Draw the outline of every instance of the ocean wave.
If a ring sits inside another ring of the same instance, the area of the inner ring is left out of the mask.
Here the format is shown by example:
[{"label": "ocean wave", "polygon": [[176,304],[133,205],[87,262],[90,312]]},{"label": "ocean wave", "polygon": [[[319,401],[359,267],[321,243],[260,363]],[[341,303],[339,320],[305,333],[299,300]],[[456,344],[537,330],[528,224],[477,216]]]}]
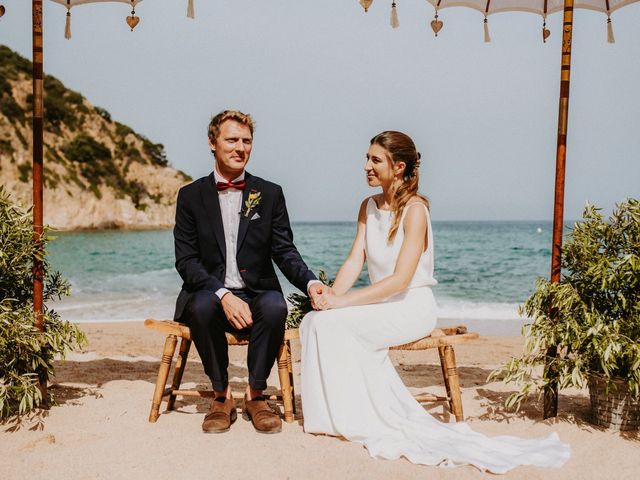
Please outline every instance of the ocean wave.
[{"label": "ocean wave", "polygon": [[[135,297],[127,296],[110,296],[110,298],[87,298],[57,302],[50,305],[66,319],[75,322],[110,322],[142,320],[146,318],[156,318],[167,319],[172,317],[175,304],[175,298],[161,295],[157,296],[140,295]],[[526,319],[519,316],[517,312],[519,304],[509,303],[478,302],[459,300],[446,299],[438,301],[438,316],[441,321],[500,321],[521,322]]]},{"label": "ocean wave", "polygon": [[438,299],[438,317],[445,319],[468,320],[522,320],[523,318],[518,313],[519,304],[515,303],[506,303],[476,302],[460,300]]}]

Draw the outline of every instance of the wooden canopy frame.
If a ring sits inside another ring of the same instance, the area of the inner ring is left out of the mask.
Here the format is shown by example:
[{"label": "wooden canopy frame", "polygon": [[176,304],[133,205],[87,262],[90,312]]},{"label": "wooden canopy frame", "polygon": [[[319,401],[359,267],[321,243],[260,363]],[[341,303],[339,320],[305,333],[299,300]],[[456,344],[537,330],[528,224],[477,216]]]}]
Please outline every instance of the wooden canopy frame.
[{"label": "wooden canopy frame", "polygon": [[[563,228],[566,152],[566,144],[568,124],[572,34],[573,24],[573,8],[574,0],[564,0],[564,12],[559,106],[557,136],[556,165],[551,268],[551,282],[559,282],[561,274],[561,253]],[[43,0],[32,0],[33,34],[33,212],[34,239],[38,242],[42,242],[43,226],[43,15]],[[43,259],[35,258],[33,267],[34,287],[33,297],[36,329],[43,330]],[[557,416],[557,383],[548,385],[544,392],[544,418]],[[557,353],[555,346],[550,346],[547,352],[547,369],[554,369],[553,360]],[[46,378],[41,380],[41,390],[46,393]]]}]

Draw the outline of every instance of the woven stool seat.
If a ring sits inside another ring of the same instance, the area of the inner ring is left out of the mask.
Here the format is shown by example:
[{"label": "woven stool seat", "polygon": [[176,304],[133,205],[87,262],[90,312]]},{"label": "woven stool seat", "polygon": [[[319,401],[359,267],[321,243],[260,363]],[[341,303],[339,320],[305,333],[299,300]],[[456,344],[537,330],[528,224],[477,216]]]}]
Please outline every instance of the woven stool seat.
[{"label": "woven stool seat", "polygon": [[456,421],[463,421],[464,419],[459,380],[453,345],[465,343],[475,340],[480,336],[476,333],[468,333],[465,325],[450,327],[435,328],[430,335],[406,344],[391,347],[390,350],[423,350],[437,348],[439,353],[440,362],[447,395],[446,397],[429,394],[421,394],[413,396],[418,402],[447,401]]}]

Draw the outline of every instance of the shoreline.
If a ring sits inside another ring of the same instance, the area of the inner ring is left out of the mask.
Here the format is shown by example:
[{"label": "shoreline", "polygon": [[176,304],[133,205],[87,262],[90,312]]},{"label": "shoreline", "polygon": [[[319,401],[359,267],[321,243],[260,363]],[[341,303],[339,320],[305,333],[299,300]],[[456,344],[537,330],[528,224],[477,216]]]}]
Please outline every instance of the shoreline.
[{"label": "shoreline", "polygon": [[[67,233],[82,232],[80,233],[93,232],[132,231],[163,231],[170,230],[174,227],[174,223],[169,224],[164,224],[150,225],[146,224],[134,225],[120,226],[112,224],[96,227],[66,228],[49,225],[45,226],[52,231]],[[552,219],[545,220],[537,219],[467,219],[435,219],[431,222],[435,224],[465,224],[469,225],[476,224],[480,225],[485,224],[552,224]],[[306,220],[291,220],[291,224],[308,225],[332,225],[339,224],[343,225],[356,224],[356,220]],[[580,219],[564,220],[565,226],[569,227],[577,222],[582,221]]]}]

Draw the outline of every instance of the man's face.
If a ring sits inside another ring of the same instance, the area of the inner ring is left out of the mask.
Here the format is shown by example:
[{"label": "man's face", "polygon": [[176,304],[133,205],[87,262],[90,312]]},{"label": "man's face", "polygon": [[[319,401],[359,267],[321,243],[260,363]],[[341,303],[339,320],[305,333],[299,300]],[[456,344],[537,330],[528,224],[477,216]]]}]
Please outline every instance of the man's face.
[{"label": "man's face", "polygon": [[214,142],[209,139],[209,144],[212,150],[214,150],[218,172],[228,179],[229,181],[241,174],[249,160],[252,147],[252,135],[249,127],[233,120],[227,120],[221,124],[219,133]]}]

